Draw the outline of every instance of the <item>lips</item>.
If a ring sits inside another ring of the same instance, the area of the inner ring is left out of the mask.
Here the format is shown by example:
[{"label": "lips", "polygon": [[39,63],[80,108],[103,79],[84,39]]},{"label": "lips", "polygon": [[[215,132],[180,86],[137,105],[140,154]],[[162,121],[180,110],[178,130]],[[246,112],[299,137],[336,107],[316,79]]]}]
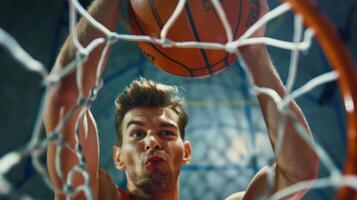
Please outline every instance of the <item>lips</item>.
[{"label": "lips", "polygon": [[152,156],[148,158],[145,164],[158,163],[165,161],[164,160],[162,157],[158,156]]}]

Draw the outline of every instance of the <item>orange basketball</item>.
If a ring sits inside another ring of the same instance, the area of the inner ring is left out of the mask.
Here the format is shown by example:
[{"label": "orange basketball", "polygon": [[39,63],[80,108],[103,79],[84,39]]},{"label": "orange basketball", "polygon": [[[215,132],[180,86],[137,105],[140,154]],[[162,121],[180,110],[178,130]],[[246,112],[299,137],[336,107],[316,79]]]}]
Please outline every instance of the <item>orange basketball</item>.
[{"label": "orange basketball", "polygon": [[[181,76],[192,77],[204,77],[221,71],[236,59],[235,54],[230,54],[223,50],[211,50],[196,48],[166,48],[161,46],[139,41],[139,45],[146,57],[152,61],[156,66],[170,73]],[[171,40],[179,42],[190,41],[226,43],[227,39],[224,27],[210,0],[188,0],[183,10],[171,28],[168,32],[167,38]],[[161,30],[177,6],[179,0],[130,0],[129,7],[129,18],[132,30],[137,35],[147,35],[159,38]],[[252,25],[257,19],[259,12],[258,0],[220,0],[222,6],[232,29],[235,40],[244,33],[250,25]]]}]

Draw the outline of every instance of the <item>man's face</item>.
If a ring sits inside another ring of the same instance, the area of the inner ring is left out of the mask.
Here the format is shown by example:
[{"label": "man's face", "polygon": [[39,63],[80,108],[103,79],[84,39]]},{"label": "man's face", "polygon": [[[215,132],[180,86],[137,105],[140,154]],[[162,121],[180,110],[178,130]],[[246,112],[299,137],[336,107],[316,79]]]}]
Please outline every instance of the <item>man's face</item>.
[{"label": "man's face", "polygon": [[180,167],[184,164],[188,163],[191,155],[191,150],[188,142],[183,142],[180,133],[178,125],[178,115],[169,108],[154,107],[156,108],[136,108],[129,111],[124,117],[122,125],[122,137],[123,141],[119,156],[120,168],[125,169],[128,178],[135,186],[147,190],[148,192],[156,190],[165,190],[177,183]]}]

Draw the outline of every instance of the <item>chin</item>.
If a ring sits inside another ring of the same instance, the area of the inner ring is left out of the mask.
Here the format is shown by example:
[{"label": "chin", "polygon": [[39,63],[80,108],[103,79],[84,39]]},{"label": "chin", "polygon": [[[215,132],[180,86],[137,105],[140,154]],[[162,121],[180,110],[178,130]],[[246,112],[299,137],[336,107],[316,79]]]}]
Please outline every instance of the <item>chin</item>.
[{"label": "chin", "polygon": [[147,192],[152,192],[156,191],[156,192],[160,191],[163,192],[168,190],[174,185],[173,174],[169,172],[165,172],[157,170],[158,171],[154,170],[149,173],[146,179],[146,180],[143,181],[141,185]]}]

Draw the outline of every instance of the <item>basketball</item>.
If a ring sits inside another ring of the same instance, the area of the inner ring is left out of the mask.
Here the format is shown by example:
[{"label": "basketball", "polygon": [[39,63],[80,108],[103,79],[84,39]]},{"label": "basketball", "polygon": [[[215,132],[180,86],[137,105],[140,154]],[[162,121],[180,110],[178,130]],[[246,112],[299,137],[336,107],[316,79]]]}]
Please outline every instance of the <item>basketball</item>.
[{"label": "basketball", "polygon": [[[223,50],[210,50],[198,48],[166,48],[159,45],[155,45],[151,43],[139,42],[138,44],[145,56],[155,65],[165,71],[179,76],[192,77],[205,77],[214,74],[223,70],[237,58],[234,54],[230,54]],[[167,34],[168,39],[178,42],[192,41],[203,42],[226,43],[227,39],[224,27],[213,5],[210,0],[188,0],[183,10]],[[129,5],[129,20],[133,33],[137,35],[147,35],[158,38],[163,27],[172,14],[178,4],[178,0],[130,0]],[[234,39],[239,38],[257,19],[259,15],[259,8],[257,0],[220,0],[221,4],[233,32]]]}]

